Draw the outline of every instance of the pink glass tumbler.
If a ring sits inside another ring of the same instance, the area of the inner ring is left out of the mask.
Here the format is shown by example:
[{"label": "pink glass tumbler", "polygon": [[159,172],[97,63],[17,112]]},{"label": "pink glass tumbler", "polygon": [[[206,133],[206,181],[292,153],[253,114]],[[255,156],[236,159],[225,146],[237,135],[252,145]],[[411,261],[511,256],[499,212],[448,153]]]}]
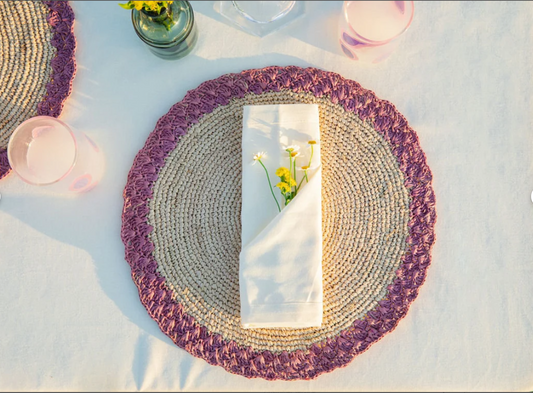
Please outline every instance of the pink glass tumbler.
[{"label": "pink glass tumbler", "polygon": [[339,42],[342,50],[346,56],[352,59],[370,63],[377,63],[386,59],[392,53],[399,43],[399,38],[409,27],[413,18],[414,10],[414,1],[344,1],[339,24]]},{"label": "pink glass tumbler", "polygon": [[83,133],[72,128],[63,122],[55,118],[47,116],[36,116],[25,121],[19,125],[10,137],[7,150],[9,163],[14,172],[24,181],[30,184],[42,186],[49,190],[65,194],[73,194],[87,191],[94,187],[102,177],[104,169],[103,155],[95,143]]}]

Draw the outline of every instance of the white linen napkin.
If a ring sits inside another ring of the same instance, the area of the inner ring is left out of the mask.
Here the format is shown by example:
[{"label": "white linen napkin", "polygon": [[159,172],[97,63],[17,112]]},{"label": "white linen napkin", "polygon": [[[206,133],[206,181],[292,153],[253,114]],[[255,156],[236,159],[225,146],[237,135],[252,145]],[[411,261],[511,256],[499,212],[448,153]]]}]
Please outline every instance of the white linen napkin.
[{"label": "white linen napkin", "polygon": [[317,105],[299,104],[276,105],[245,106],[243,116],[242,160],[242,208],[241,212],[242,232],[239,276],[241,307],[241,323],[244,328],[270,328],[279,327],[300,328],[321,326],[323,309],[322,266],[321,173],[319,145],[314,145],[313,163],[318,167],[309,173],[309,182],[302,187],[295,198],[284,208],[279,190],[275,187],[275,194],[282,209],[280,214],[270,191],[264,170],[259,163],[253,164],[253,156],[258,152],[266,152],[263,162],[269,173],[273,187],[280,179],[274,174],[278,167],[289,167],[288,153],[282,150],[283,146],[299,145],[304,156],[296,161],[298,166],[308,165],[309,157],[308,140],[318,141],[320,136]]}]

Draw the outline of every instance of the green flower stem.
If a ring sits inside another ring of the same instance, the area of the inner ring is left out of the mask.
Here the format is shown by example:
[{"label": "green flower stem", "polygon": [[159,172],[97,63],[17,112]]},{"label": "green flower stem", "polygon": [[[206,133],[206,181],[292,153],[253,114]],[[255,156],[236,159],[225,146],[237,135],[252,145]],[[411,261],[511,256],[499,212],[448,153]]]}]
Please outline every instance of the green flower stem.
[{"label": "green flower stem", "polygon": [[305,179],[307,183],[308,181],[307,174],[307,170],[305,170],[304,173],[305,173],[300,182],[298,186],[298,189],[300,189],[304,179]]},{"label": "green flower stem", "polygon": [[[300,182],[297,188],[297,192],[300,189],[304,179],[306,180],[306,184],[309,180],[308,179],[308,174],[306,169],[304,172],[304,176]],[[312,143],[310,146],[311,148],[311,153],[309,161],[308,167],[311,167],[311,164],[314,151]],[[295,173],[295,178],[296,176],[296,171]]]},{"label": "green flower stem", "polygon": [[278,208],[279,212],[281,212],[281,209],[276,197],[275,197],[272,186],[267,169],[266,168],[262,162],[261,159],[256,160],[259,162],[265,171],[269,185],[270,190],[273,197],[275,201]]},{"label": "green flower stem", "polygon": [[[294,178],[295,183],[297,182],[296,177],[296,156],[294,159],[294,164],[293,168]],[[298,189],[298,188],[295,184],[295,194],[293,195],[297,195]]]},{"label": "green flower stem", "polygon": [[167,31],[170,31],[172,26],[172,22],[168,19],[164,19],[162,23],[165,27]]},{"label": "green flower stem", "polygon": [[[289,153],[289,177],[288,175],[289,180],[288,183],[289,181],[289,185],[290,187],[290,183],[292,168],[292,157],[290,151]],[[291,193],[292,191],[292,186],[291,188]]]}]

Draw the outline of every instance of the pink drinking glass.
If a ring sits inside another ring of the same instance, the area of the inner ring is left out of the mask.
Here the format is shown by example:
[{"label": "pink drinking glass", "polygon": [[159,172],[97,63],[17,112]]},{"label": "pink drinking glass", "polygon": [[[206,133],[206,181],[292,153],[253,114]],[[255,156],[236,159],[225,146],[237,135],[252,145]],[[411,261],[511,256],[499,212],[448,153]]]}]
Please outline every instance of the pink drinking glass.
[{"label": "pink drinking glass", "polygon": [[342,50],[346,56],[352,59],[372,63],[377,63],[386,59],[392,53],[399,43],[399,38],[408,28],[412,21],[414,13],[414,1],[344,1],[339,24],[339,42]]},{"label": "pink drinking glass", "polygon": [[83,133],[74,129],[58,119],[47,116],[36,116],[25,121],[18,126],[10,137],[7,150],[9,163],[14,172],[24,181],[30,184],[41,186],[55,192],[70,194],[85,192],[93,188],[99,181],[103,175],[104,167],[103,155],[95,143]]}]

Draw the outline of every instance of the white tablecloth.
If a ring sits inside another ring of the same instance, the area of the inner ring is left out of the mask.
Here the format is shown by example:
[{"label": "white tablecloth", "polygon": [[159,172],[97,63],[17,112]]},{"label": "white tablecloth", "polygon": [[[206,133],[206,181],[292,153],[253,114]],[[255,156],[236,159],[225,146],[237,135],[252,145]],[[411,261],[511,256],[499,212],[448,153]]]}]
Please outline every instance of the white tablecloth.
[{"label": "white tablecloth", "polygon": [[[113,2],[75,2],[78,70],[73,91],[60,118],[91,136],[105,150],[107,173],[99,187],[77,198],[67,199],[46,194],[12,176],[0,181],[0,390],[56,390],[321,391],[533,390],[533,204],[529,198],[533,187],[533,105],[532,94],[533,2],[416,2],[414,20],[397,51],[385,63],[363,66],[341,55],[336,42],[336,22],[342,2],[308,2],[305,16],[262,40],[234,28],[216,12],[214,2],[192,2],[200,34],[197,49],[180,61],[168,62],[151,55],[133,31],[129,14]],[[395,104],[416,130],[434,176],[433,184],[437,199],[437,238],[427,279],[411,309],[397,328],[347,366],[312,381],[284,382],[248,380],[207,364],[175,346],[159,329],[139,301],[120,238],[122,193],[132,161],[161,115],[203,81],[227,73],[270,65],[312,66],[340,73]]]}]

